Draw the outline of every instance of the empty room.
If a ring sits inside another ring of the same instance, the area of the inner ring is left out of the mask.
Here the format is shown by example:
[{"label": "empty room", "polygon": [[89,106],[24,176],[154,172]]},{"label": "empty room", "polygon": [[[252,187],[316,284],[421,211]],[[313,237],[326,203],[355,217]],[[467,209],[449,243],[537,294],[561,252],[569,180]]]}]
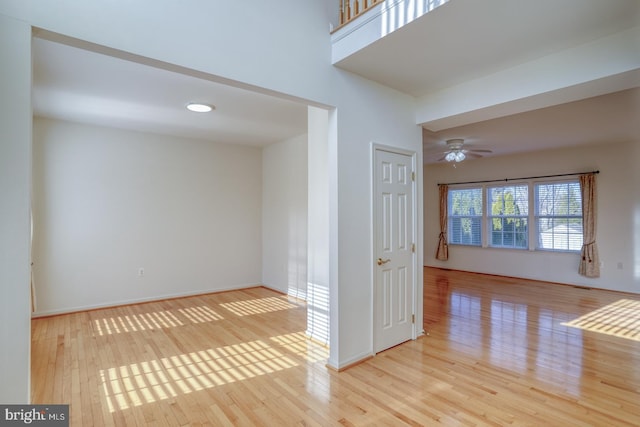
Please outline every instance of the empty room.
[{"label": "empty room", "polygon": [[0,111],[1,264],[0,269],[0,401],[6,421],[60,407],[69,425],[395,425],[640,425],[640,148],[640,5],[634,0],[501,1],[497,0],[320,1],[307,4],[288,0],[274,3],[78,2],[0,2],[0,50]]}]

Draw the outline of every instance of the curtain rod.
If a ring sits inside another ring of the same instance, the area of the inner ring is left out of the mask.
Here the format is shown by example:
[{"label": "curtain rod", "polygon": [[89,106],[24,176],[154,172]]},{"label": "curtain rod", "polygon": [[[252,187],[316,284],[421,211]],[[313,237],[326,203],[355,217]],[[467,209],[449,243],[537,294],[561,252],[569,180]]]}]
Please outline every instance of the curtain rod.
[{"label": "curtain rod", "polygon": [[442,183],[438,183],[437,186],[444,185],[452,185],[475,184],[483,183],[500,182],[504,182],[521,180],[534,179],[547,178],[569,176],[574,176],[586,174],[598,174],[601,172],[598,170],[594,170],[596,171],[577,173],[557,174],[553,175],[537,176],[526,177],[516,178],[510,178],[491,180],[472,181],[464,182]]}]

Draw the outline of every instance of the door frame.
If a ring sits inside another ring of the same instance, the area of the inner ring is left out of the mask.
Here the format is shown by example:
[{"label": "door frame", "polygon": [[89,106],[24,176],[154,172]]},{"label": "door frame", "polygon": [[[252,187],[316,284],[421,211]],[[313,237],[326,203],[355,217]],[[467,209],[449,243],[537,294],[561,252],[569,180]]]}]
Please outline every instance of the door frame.
[{"label": "door frame", "polygon": [[371,306],[371,340],[372,346],[371,353],[374,355],[378,353],[376,342],[376,321],[377,317],[376,308],[376,277],[377,265],[375,261],[376,257],[376,251],[378,240],[376,231],[377,217],[376,205],[377,183],[376,152],[383,151],[407,156],[411,157],[411,161],[412,171],[415,177],[412,181],[412,238],[415,249],[412,254],[412,261],[413,267],[411,293],[413,301],[412,304],[412,313],[416,318],[412,325],[411,331],[411,339],[414,340],[418,338],[418,330],[417,326],[421,319],[418,319],[418,294],[417,290],[418,286],[418,236],[418,196],[417,192],[418,188],[417,182],[418,178],[417,169],[417,153],[414,151],[372,142],[370,143],[370,161],[371,173],[370,178],[371,182],[370,189],[370,228],[371,244],[370,263],[371,281],[370,285],[371,295],[370,308]]}]

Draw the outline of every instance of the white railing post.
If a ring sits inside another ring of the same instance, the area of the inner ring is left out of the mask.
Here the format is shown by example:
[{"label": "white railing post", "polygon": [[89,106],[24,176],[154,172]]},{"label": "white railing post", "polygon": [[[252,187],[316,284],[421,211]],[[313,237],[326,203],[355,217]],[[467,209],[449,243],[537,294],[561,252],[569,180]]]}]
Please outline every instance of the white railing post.
[{"label": "white railing post", "polygon": [[339,5],[339,25],[343,25],[349,22],[353,19],[360,15],[383,0],[340,0]]}]

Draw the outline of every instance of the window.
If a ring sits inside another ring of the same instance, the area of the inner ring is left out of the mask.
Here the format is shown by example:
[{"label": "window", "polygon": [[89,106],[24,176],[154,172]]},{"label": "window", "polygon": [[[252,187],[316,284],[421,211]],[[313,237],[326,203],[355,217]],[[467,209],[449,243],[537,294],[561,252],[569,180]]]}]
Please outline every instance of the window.
[{"label": "window", "polygon": [[496,247],[528,249],[528,218],[529,214],[528,203],[528,185],[524,184],[518,185],[494,187],[489,187],[487,191],[487,213],[489,233],[489,246]]},{"label": "window", "polygon": [[535,185],[535,218],[537,225],[537,249],[561,251],[580,251],[583,243],[582,204],[579,181],[570,181],[568,182],[542,183]]},{"label": "window", "polygon": [[574,179],[565,181],[527,182],[494,185],[487,184],[472,188],[448,189],[448,243],[454,245],[464,245],[500,248],[580,252],[583,242],[583,226],[581,193],[579,181]]},{"label": "window", "polygon": [[448,199],[448,227],[449,243],[454,244],[481,246],[482,242],[482,215],[483,209],[482,192],[482,188],[471,188],[469,189],[449,190]]}]

